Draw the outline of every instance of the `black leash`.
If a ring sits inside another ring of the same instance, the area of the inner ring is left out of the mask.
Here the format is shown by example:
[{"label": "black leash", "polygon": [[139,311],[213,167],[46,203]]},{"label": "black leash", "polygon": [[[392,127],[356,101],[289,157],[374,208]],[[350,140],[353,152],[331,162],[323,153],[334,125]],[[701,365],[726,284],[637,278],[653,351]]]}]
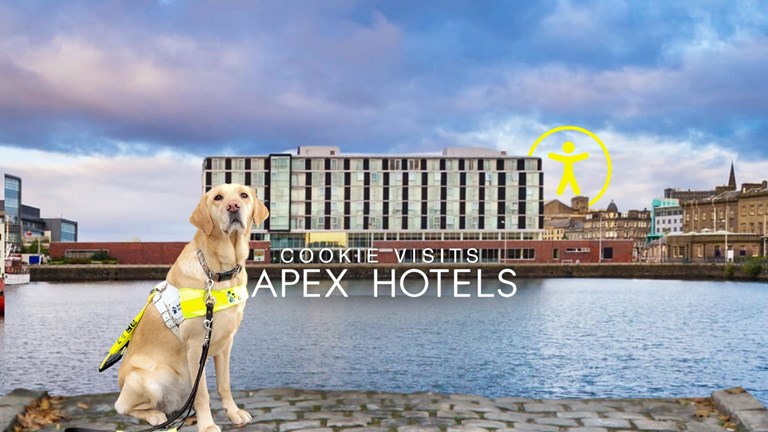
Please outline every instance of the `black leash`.
[{"label": "black leash", "polygon": [[[174,423],[184,414],[178,426],[171,428],[177,430],[184,426],[184,424],[191,414],[201,378],[203,374],[209,351],[212,328],[213,309],[215,301],[210,294],[210,287],[209,294],[206,300],[206,313],[204,322],[205,331],[198,371],[191,393],[185,404],[172,418],[161,424],[150,428],[141,430],[135,432],[151,432],[166,428]],[[71,428],[65,428],[63,432],[106,432],[101,430],[76,427]]]}]

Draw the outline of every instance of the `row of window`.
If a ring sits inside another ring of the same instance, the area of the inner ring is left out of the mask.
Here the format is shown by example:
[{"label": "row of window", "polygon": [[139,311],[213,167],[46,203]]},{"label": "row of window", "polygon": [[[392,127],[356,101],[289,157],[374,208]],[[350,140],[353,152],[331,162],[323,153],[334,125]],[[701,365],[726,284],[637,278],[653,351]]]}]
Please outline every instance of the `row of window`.
[{"label": "row of window", "polygon": [[674,227],[665,228],[661,228],[657,227],[656,229],[656,233],[659,234],[661,234],[671,232],[676,232],[680,231],[678,227],[676,226],[672,226]]},{"label": "row of window", "polygon": [[[520,228],[518,216],[505,217],[489,216],[467,216],[464,222],[465,226],[461,228],[461,217],[445,216],[443,223],[443,217],[439,216],[422,218],[422,216],[408,216],[406,222],[408,229],[428,229],[432,230],[449,229],[481,229],[480,222],[484,223],[482,229],[528,229],[535,230],[538,226],[538,216],[525,216],[525,228]],[[290,218],[290,226],[292,230],[363,230],[386,229],[403,229],[403,219],[399,216],[380,216],[356,217],[348,217],[349,228],[344,228],[344,217],[330,216],[330,223],[329,227],[325,216],[299,216]],[[389,228],[384,227],[386,221]]]},{"label": "row of window", "polygon": [[[482,214],[518,214],[539,215],[541,201],[499,202],[495,200],[473,201],[455,201],[451,200],[443,201],[398,200],[394,201],[365,201],[359,200],[333,201],[291,201],[291,215],[305,215],[311,207],[312,213],[325,215],[326,203],[330,205],[330,213],[361,214],[367,209],[368,213],[374,215],[383,211],[384,205],[388,203],[387,212],[415,214],[430,213],[438,213],[445,207],[446,213],[455,215],[464,214],[475,214],[480,213],[481,204],[484,204]],[[270,207],[279,203],[270,202]]]},{"label": "row of window", "polygon": [[[529,186],[541,186],[541,176],[537,174],[504,175],[505,173],[486,173],[481,176],[477,175],[466,176],[463,183],[459,174],[451,174],[446,177],[445,185],[441,184],[442,180],[440,174],[428,176],[425,183],[423,176],[416,173],[407,173],[403,175],[391,175],[387,185],[391,187],[396,186],[415,186],[448,187],[457,188],[461,186],[471,187],[486,186],[504,186],[508,187]],[[359,186],[365,186],[365,177],[363,173],[358,173],[350,176],[348,186],[343,173],[332,173],[330,183],[326,182],[326,175],[322,173],[314,173],[308,182],[306,175],[293,173],[290,177],[290,186],[294,188],[308,186],[316,187],[335,186],[340,187]],[[242,172],[227,173],[223,172],[213,172],[205,183],[210,187],[225,183],[231,183],[248,184],[254,186],[266,186],[266,174],[260,173],[249,176]],[[384,181],[384,176],[377,173],[371,173],[368,183],[372,188],[385,186]]]},{"label": "row of window", "polygon": [[[701,244],[695,246],[696,252],[696,257],[700,258],[713,257],[719,258],[724,256],[724,248],[720,245],[714,245],[713,250]],[[753,257],[759,256],[760,251],[758,245],[754,245],[750,247],[743,245],[733,248],[729,247],[729,249],[734,249],[736,254],[741,257],[746,257],[750,252]],[[672,257],[679,258],[686,258],[686,246],[680,246],[672,245],[669,250]],[[712,250],[711,254],[707,253],[707,250]]]},{"label": "row of window", "polygon": [[290,160],[290,170],[297,171],[369,171],[469,171],[484,170],[507,171],[540,171],[538,159],[514,159],[510,158],[494,159],[444,158],[437,159],[426,158],[309,158],[309,167],[307,167],[307,158],[275,156],[270,158],[211,158],[204,168],[207,171],[243,171],[262,172],[266,170],[267,165],[266,161],[270,159],[270,169],[288,169]]},{"label": "row of window", "polygon": [[746,205],[739,206],[741,207],[741,216],[747,216],[747,212],[749,216],[754,216],[755,214],[759,215],[763,215],[763,207],[762,203],[757,205],[749,205],[749,207]]},{"label": "row of window", "polygon": [[[363,200],[372,201],[385,201],[385,195],[390,203],[404,200],[436,202],[446,201],[451,202],[481,200],[481,194],[478,189],[466,189],[463,193],[457,188],[429,188],[426,192],[426,197],[421,187],[408,188],[407,194],[400,188],[391,188],[387,191],[381,188],[371,188],[367,191],[360,187],[345,188],[339,187],[332,187],[330,191],[330,202],[345,201],[358,201]],[[498,201],[539,201],[542,197],[541,189],[529,187],[521,191],[519,188],[507,188],[503,191],[496,188],[486,189],[482,196],[483,202]],[[293,202],[316,201],[326,201],[327,193],[326,188],[319,187],[307,190],[306,188],[290,188],[290,197]],[[255,187],[257,196],[264,197],[266,188],[262,187]]]}]

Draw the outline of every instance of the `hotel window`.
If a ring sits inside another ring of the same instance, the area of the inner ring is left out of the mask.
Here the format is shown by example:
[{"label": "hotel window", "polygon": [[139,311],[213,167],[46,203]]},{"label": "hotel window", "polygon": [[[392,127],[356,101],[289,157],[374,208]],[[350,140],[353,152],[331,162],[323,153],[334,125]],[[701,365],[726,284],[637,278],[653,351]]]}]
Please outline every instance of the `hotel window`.
[{"label": "hotel window", "polygon": [[212,170],[224,170],[225,168],[224,160],[221,158],[215,158],[213,159],[212,160]]},{"label": "hotel window", "polygon": [[312,185],[317,186],[324,186],[325,182],[325,177],[324,173],[313,173],[312,176]]},{"label": "hotel window", "polygon": [[211,186],[214,187],[223,184],[225,181],[225,176],[223,172],[213,172],[211,178]]},{"label": "hotel window", "polygon": [[763,205],[761,204],[760,203],[757,207],[757,215],[762,215],[763,213]]},{"label": "hotel window", "polygon": [[251,178],[251,182],[252,186],[256,187],[259,186],[264,186],[264,178],[265,174],[263,173],[254,173]]},{"label": "hotel window", "polygon": [[337,159],[331,159],[330,162],[330,169],[333,170],[338,170],[339,168],[339,160]]},{"label": "hotel window", "polygon": [[754,205],[750,205],[749,211],[749,215],[754,215],[755,213]]},{"label": "hotel window", "polygon": [[245,169],[245,159],[241,158],[237,158],[233,159],[233,170],[239,170],[241,171]]},{"label": "hotel window", "polygon": [[298,217],[292,218],[292,229],[304,229],[304,217],[302,216],[303,217]]},{"label": "hotel window", "polygon": [[431,219],[431,224],[429,227],[429,229],[440,229],[440,217],[438,216],[436,216]]},{"label": "hotel window", "polygon": [[746,216],[746,210],[747,212],[746,206],[742,206],[741,209],[741,216]]}]

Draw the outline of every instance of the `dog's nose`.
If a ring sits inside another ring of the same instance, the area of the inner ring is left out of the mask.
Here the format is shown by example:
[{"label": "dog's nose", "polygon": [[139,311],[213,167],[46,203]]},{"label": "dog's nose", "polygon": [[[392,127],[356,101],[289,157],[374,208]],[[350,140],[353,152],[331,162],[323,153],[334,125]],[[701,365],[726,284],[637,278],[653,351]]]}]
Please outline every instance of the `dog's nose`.
[{"label": "dog's nose", "polygon": [[230,201],[227,205],[227,211],[231,213],[234,213],[240,210],[241,206],[240,202],[234,201]]}]

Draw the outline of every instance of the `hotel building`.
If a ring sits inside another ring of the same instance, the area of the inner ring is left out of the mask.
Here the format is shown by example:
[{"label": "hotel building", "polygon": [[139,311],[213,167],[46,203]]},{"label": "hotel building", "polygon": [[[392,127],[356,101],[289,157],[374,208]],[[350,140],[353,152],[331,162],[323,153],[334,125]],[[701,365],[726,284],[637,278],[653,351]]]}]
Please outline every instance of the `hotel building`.
[{"label": "hotel building", "polygon": [[240,183],[253,187],[270,210],[270,217],[263,226],[254,228],[251,239],[252,261],[281,263],[282,251],[291,249],[294,257],[300,249],[332,249],[377,248],[379,263],[412,262],[445,262],[468,261],[467,249],[477,249],[480,262],[525,263],[629,262],[632,258],[632,241],[612,239],[542,241],[544,221],[543,176],[540,158],[508,155],[503,151],[473,148],[446,148],[439,154],[381,155],[369,154],[341,154],[339,147],[300,147],[297,152],[245,157],[207,157],[203,163],[203,191],[223,183]]},{"label": "hotel building", "polygon": [[[483,261],[506,259],[534,260],[535,253],[527,248],[503,248],[507,241],[540,240],[543,226],[543,175],[541,158],[512,156],[498,150],[471,148],[446,148],[439,154],[387,155],[361,154],[341,154],[339,147],[300,147],[296,153],[284,153],[247,157],[206,157],[203,164],[203,182],[204,192],[221,183],[239,183],[252,186],[270,210],[270,217],[263,226],[253,229],[253,242],[267,242],[272,254],[263,261],[279,262],[281,249],[320,248],[324,247],[359,248],[375,247],[385,250],[387,246],[414,247],[407,260],[420,260],[420,249],[454,247],[461,240],[461,248],[480,247]],[[254,260],[262,261],[257,249]]]}]

